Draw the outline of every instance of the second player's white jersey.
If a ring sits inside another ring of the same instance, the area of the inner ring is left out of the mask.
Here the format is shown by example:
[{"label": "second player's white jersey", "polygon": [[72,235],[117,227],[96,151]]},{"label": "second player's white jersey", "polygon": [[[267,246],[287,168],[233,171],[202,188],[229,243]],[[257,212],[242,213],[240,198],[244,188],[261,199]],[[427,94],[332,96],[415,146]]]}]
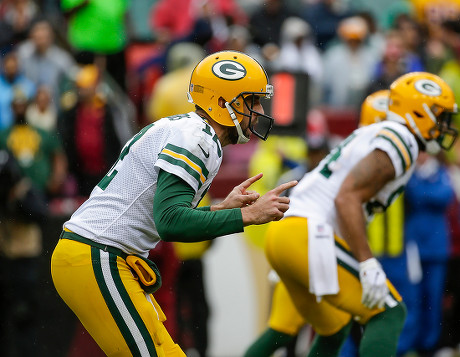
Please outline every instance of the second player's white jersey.
[{"label": "second player's white jersey", "polygon": [[180,177],[196,191],[192,204],[196,206],[205,194],[218,171],[222,160],[222,148],[215,132],[205,120],[193,112],[186,114],[161,119],[145,127],[124,146],[118,160],[107,174],[93,190],[89,198],[72,216],[64,225],[67,229],[96,242],[119,248],[126,252],[147,256],[149,251],[155,247],[159,239],[153,218],[153,201],[157,186],[157,179],[160,168]]},{"label": "second player's white jersey", "polygon": [[337,223],[334,201],[345,178],[356,164],[363,158],[375,149],[379,149],[387,153],[393,164],[396,174],[394,180],[386,184],[379,193],[362,207],[368,221],[374,213],[386,209],[397,196],[401,193],[413,172],[415,161],[418,156],[418,145],[414,136],[404,125],[393,121],[385,121],[357,129],[331,152],[327,157],[322,160],[315,170],[306,174],[292,190],[290,196],[290,207],[284,216],[295,216],[317,218],[333,226],[335,232],[340,233]]}]

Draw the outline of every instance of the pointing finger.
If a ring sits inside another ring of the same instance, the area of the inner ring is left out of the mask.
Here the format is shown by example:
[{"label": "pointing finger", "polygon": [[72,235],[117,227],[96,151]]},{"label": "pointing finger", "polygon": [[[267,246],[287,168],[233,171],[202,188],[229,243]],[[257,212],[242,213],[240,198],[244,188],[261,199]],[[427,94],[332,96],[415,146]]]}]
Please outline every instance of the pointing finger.
[{"label": "pointing finger", "polygon": [[295,186],[298,184],[298,181],[294,181],[296,180],[285,183],[282,184],[272,190],[275,194],[280,195],[282,192]]},{"label": "pointing finger", "polygon": [[254,176],[249,178],[240,184],[239,186],[245,189],[246,189],[251,186],[254,182],[258,181],[263,175],[264,174],[260,173]]}]

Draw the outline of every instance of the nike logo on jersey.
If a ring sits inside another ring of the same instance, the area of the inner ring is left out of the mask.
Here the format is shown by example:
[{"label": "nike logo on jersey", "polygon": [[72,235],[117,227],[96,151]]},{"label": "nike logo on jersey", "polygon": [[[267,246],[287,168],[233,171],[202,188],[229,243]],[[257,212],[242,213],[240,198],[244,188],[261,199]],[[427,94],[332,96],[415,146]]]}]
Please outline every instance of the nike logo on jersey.
[{"label": "nike logo on jersey", "polygon": [[209,152],[207,152],[202,148],[200,144],[198,144],[199,147],[206,158],[209,158]]}]

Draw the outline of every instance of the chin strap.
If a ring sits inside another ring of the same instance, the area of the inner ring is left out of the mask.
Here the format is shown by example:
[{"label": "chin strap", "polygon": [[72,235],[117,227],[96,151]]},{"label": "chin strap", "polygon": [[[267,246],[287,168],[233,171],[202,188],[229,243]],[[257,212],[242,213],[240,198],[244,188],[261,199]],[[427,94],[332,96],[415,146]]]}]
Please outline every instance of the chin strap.
[{"label": "chin strap", "polygon": [[225,105],[236,128],[238,135],[238,139],[237,143],[239,144],[243,144],[248,142],[250,139],[245,136],[244,135],[242,130],[235,113],[234,112],[232,108],[228,102],[225,102]]}]

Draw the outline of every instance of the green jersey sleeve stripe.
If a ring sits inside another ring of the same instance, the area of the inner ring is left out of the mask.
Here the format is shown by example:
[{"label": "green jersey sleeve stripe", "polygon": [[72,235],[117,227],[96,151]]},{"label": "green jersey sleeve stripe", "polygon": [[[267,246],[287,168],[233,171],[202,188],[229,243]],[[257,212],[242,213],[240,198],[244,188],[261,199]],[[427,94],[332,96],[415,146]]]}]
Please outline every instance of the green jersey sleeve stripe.
[{"label": "green jersey sleeve stripe", "polygon": [[394,133],[400,140],[405,147],[410,158],[410,162],[411,166],[413,162],[413,159],[410,148],[408,147],[406,143],[398,132],[393,129],[389,128],[384,128]]},{"label": "green jersey sleeve stripe", "polygon": [[197,181],[198,185],[198,189],[200,189],[202,185],[201,179],[202,179],[201,175],[195,170],[191,167],[185,162],[181,160],[177,159],[166,154],[161,154],[160,153],[159,158],[173,165],[178,166],[182,168],[193,177]]},{"label": "green jersey sleeve stripe", "polygon": [[388,137],[384,135],[379,135],[376,137],[380,137],[390,142],[391,144],[396,150],[400,158],[402,163],[403,171],[404,173],[406,170],[406,162],[403,155],[402,154],[400,150],[396,144],[395,144],[393,140]]},{"label": "green jersey sleeve stripe", "polygon": [[209,173],[205,165],[201,159],[193,154],[189,151],[183,148],[176,146],[172,144],[167,144],[165,148],[170,150],[180,155],[184,155],[185,156],[191,161],[200,167],[203,174],[206,178],[208,177]]}]

